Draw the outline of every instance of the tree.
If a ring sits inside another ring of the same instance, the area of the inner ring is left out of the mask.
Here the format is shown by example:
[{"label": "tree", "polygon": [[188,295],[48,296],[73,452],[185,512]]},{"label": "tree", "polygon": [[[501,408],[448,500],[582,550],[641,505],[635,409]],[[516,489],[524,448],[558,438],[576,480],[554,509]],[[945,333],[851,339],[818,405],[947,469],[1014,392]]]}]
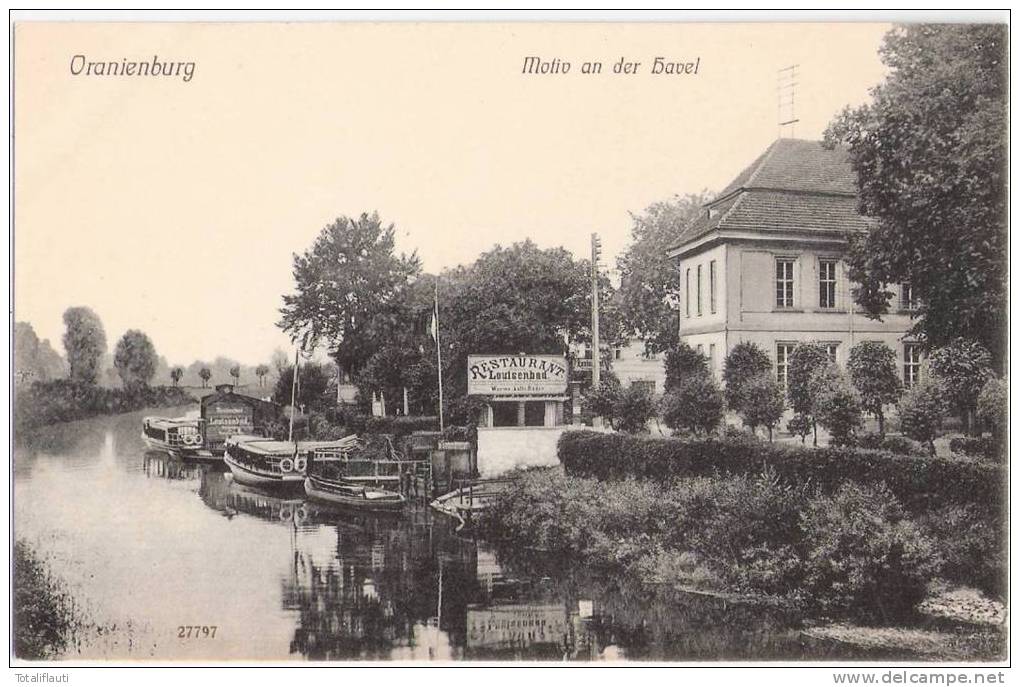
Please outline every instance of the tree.
[{"label": "tree", "polygon": [[177,387],[184,375],[184,370],[181,366],[176,366],[170,370],[170,375],[173,387]]},{"label": "tree", "polygon": [[323,229],[310,249],[302,255],[295,255],[293,273],[296,284],[296,293],[284,296],[279,326],[306,350],[319,341],[324,342],[341,370],[350,375],[362,367],[381,341],[385,341],[398,329],[407,325],[403,307],[409,286],[420,273],[420,261],[416,255],[395,254],[394,225],[383,226],[378,214],[363,214],[357,219],[341,217]]},{"label": "tree", "polygon": [[722,392],[710,374],[695,374],[684,378],[676,387],[665,393],[660,403],[660,409],[666,425],[674,430],[684,430],[697,434],[710,433],[719,425],[723,416],[724,400]]},{"label": "tree", "polygon": [[588,411],[594,415],[606,419],[614,430],[629,433],[642,433],[647,431],[647,423],[656,416],[657,406],[650,392],[643,388],[634,386],[623,389],[615,376],[610,376],[601,382],[600,387],[589,391],[584,398],[584,403]]},{"label": "tree", "polygon": [[206,366],[204,366],[199,369],[198,375],[202,381],[202,387],[205,388],[208,386],[208,383],[212,376],[211,370]]},{"label": "tree", "polygon": [[1008,426],[1008,389],[1004,380],[994,377],[990,377],[979,395],[977,405],[977,415],[989,428],[993,436],[1001,440],[1005,437]]},{"label": "tree", "polygon": [[828,352],[821,344],[810,342],[804,342],[795,346],[789,357],[787,375],[787,393],[790,400],[791,406],[795,413],[809,416],[814,434],[813,444],[817,446],[817,438],[816,419],[813,414],[814,402],[811,385],[811,381],[815,372],[829,364]]},{"label": "tree", "polygon": [[[330,400],[326,397],[330,376],[323,366],[317,363],[309,362],[301,365],[298,378],[296,401],[299,405],[307,406],[314,409],[320,409],[328,405]],[[274,401],[282,405],[290,405],[294,369],[292,365],[282,371],[277,381],[273,397]]]},{"label": "tree", "polygon": [[125,388],[147,387],[155,372],[157,356],[154,346],[148,336],[139,330],[127,330],[115,346],[114,365]]},{"label": "tree", "polygon": [[845,109],[830,125],[825,137],[828,144],[845,143],[859,184],[859,210],[878,221],[866,235],[851,237],[848,259],[851,279],[860,284],[855,297],[869,315],[877,318],[887,311],[892,294],[885,286],[891,283],[909,283],[918,305],[913,333],[935,348],[962,334],[975,338],[991,351],[999,368],[1004,358],[1007,303],[1007,235],[1006,182],[1008,102],[1007,64],[1008,26],[987,24],[916,24],[895,27],[886,37],[880,54],[891,71],[885,82],[872,90],[872,102],[855,110]]},{"label": "tree", "polygon": [[858,395],[851,385],[849,380],[836,364],[831,363],[815,371],[810,382],[812,402],[812,415],[816,421],[829,431],[833,445],[850,445],[854,433],[862,426],[862,404]]},{"label": "tree", "polygon": [[780,421],[786,406],[785,397],[781,388],[769,371],[765,371],[741,382],[741,388],[739,412],[745,425],[749,427],[754,431],[758,426],[764,426],[768,431],[770,441],[772,441],[774,428]]},{"label": "tree", "polygon": [[663,390],[667,392],[676,388],[687,378],[694,376],[710,374],[707,358],[686,343],[681,341],[666,352],[664,365],[666,377]]},{"label": "tree", "polygon": [[39,340],[31,324],[24,322],[14,322],[14,380],[16,385],[27,384],[37,381],[48,381],[66,376],[66,366],[63,359],[52,347],[49,340]]},{"label": "tree", "polygon": [[884,406],[896,403],[903,389],[897,371],[896,353],[882,342],[864,341],[857,344],[851,349],[847,366],[851,382],[858,392],[865,411],[872,413],[879,423],[879,433],[884,436],[885,432],[884,419]]},{"label": "tree", "polygon": [[73,307],[67,309],[63,315],[65,330],[63,342],[70,368],[70,377],[73,381],[91,385],[96,384],[100,370],[100,365],[107,346],[105,331],[97,314],[87,307]]},{"label": "tree", "polygon": [[787,423],[786,427],[788,432],[792,435],[801,437],[802,443],[805,443],[806,437],[812,432],[813,424],[810,416],[803,413],[796,413]]},{"label": "tree", "polygon": [[271,362],[273,369],[275,369],[278,374],[290,364],[290,358],[286,352],[279,348],[275,348],[271,356]]},{"label": "tree", "polygon": [[230,376],[234,379],[235,386],[239,384],[239,380],[241,373],[241,369],[239,364],[236,364],[230,367],[229,372]]},{"label": "tree", "polygon": [[743,398],[744,386],[752,380],[756,380],[757,384],[761,386],[759,379],[762,374],[771,374],[772,364],[767,352],[755,343],[742,341],[735,345],[726,357],[724,363],[723,377],[727,405],[733,412],[742,412],[744,407]]},{"label": "tree", "polygon": [[938,377],[946,394],[950,409],[961,417],[966,432],[970,430],[972,417],[976,407],[978,397],[987,380],[991,375],[991,355],[985,347],[976,341],[957,337],[944,346],[936,349],[929,354],[928,365],[931,373]]},{"label": "tree", "polygon": [[626,335],[644,338],[648,351],[657,353],[668,350],[678,342],[678,329],[677,314],[680,295],[676,267],[666,253],[676,242],[679,232],[701,212],[702,208],[713,196],[706,191],[696,194],[678,195],[667,201],[654,203],[639,214],[632,214],[631,243],[616,261],[622,281],[617,296]]},{"label": "tree", "polygon": [[908,389],[901,399],[898,407],[901,431],[910,438],[928,445],[931,455],[935,455],[934,439],[947,409],[944,391],[937,380],[923,377],[920,382]]},{"label": "tree", "polygon": [[265,384],[265,376],[269,374],[270,368],[265,364],[258,364],[255,369],[255,373],[259,381],[259,386],[264,388]]}]

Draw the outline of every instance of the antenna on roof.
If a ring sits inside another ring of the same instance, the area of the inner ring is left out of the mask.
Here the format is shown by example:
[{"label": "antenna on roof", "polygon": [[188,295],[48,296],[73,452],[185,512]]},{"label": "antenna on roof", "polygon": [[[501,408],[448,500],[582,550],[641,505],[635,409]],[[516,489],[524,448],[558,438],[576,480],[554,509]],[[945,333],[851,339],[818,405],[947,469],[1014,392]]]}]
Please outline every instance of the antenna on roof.
[{"label": "antenna on roof", "polygon": [[777,101],[778,105],[777,118],[779,134],[779,138],[784,137],[784,133],[788,131],[791,138],[795,137],[795,124],[800,121],[795,116],[795,94],[797,83],[797,70],[799,65],[795,64],[790,66],[777,70]]}]

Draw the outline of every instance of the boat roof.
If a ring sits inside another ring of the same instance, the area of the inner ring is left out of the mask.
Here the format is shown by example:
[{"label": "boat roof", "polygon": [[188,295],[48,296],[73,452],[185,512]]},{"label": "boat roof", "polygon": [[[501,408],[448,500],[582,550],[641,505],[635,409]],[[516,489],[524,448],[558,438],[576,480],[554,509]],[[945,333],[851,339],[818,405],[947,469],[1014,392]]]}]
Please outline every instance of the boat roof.
[{"label": "boat roof", "polygon": [[[229,438],[230,442],[245,450],[268,455],[291,454],[295,452],[295,442],[276,440],[246,435],[236,435]],[[296,442],[297,452],[304,452],[332,447],[343,448],[346,444],[344,439],[335,441],[302,441]]]},{"label": "boat roof", "polygon": [[198,424],[198,418],[186,417],[173,418],[153,417],[146,417],[142,420],[152,426],[161,426],[196,425]]}]

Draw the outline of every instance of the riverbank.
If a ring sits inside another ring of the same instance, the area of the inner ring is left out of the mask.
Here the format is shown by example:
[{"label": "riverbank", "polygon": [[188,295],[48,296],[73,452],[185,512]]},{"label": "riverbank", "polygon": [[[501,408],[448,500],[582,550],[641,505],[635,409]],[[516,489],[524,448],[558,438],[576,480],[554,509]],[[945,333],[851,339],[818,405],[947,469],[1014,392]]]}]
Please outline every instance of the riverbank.
[{"label": "riverbank", "polygon": [[36,660],[52,658],[60,654],[71,641],[73,630],[77,623],[73,601],[61,581],[55,577],[47,564],[32,547],[22,540],[17,540],[14,546],[13,577],[14,655],[19,659]]},{"label": "riverbank", "polygon": [[[771,473],[682,477],[666,484],[636,479],[605,480],[567,475],[561,468],[517,472],[511,485],[479,523],[483,535],[492,540],[541,551],[548,557],[686,592],[779,607],[804,619],[826,619],[856,627],[855,633],[842,632],[838,639],[867,637],[865,644],[877,642],[894,627],[902,630],[930,625],[919,606],[946,607],[946,602],[933,601],[933,594],[964,585],[982,587],[978,603],[989,604],[1001,587],[996,575],[1003,554],[1001,541],[994,536],[993,514],[974,506],[949,506],[920,513],[908,511],[887,487],[849,482],[828,493],[814,485],[783,480]],[[974,651],[988,659],[990,647],[1001,647],[1001,629],[993,623],[974,634],[961,629],[925,636],[927,642],[945,639],[944,656],[958,656],[962,636],[974,636]],[[971,620],[943,618],[965,628]]]},{"label": "riverbank", "polygon": [[57,380],[49,382],[37,382],[26,388],[17,390],[14,402],[14,426],[17,431],[69,421],[85,419],[102,415],[113,415],[149,408],[159,408],[181,406],[198,402],[191,394],[181,388],[162,386],[112,389],[73,382],[69,380]]}]

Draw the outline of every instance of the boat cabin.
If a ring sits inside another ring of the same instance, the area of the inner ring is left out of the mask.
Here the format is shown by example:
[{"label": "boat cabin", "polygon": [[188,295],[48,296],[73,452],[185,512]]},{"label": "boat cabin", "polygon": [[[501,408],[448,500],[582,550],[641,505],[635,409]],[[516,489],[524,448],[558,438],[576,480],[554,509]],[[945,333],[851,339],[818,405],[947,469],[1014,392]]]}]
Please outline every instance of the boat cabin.
[{"label": "boat cabin", "polygon": [[277,420],[281,412],[278,404],[234,392],[233,384],[217,385],[215,393],[205,396],[200,402],[200,413],[205,429],[205,449],[215,452],[222,452],[227,438],[234,435],[266,435],[269,424]]}]

